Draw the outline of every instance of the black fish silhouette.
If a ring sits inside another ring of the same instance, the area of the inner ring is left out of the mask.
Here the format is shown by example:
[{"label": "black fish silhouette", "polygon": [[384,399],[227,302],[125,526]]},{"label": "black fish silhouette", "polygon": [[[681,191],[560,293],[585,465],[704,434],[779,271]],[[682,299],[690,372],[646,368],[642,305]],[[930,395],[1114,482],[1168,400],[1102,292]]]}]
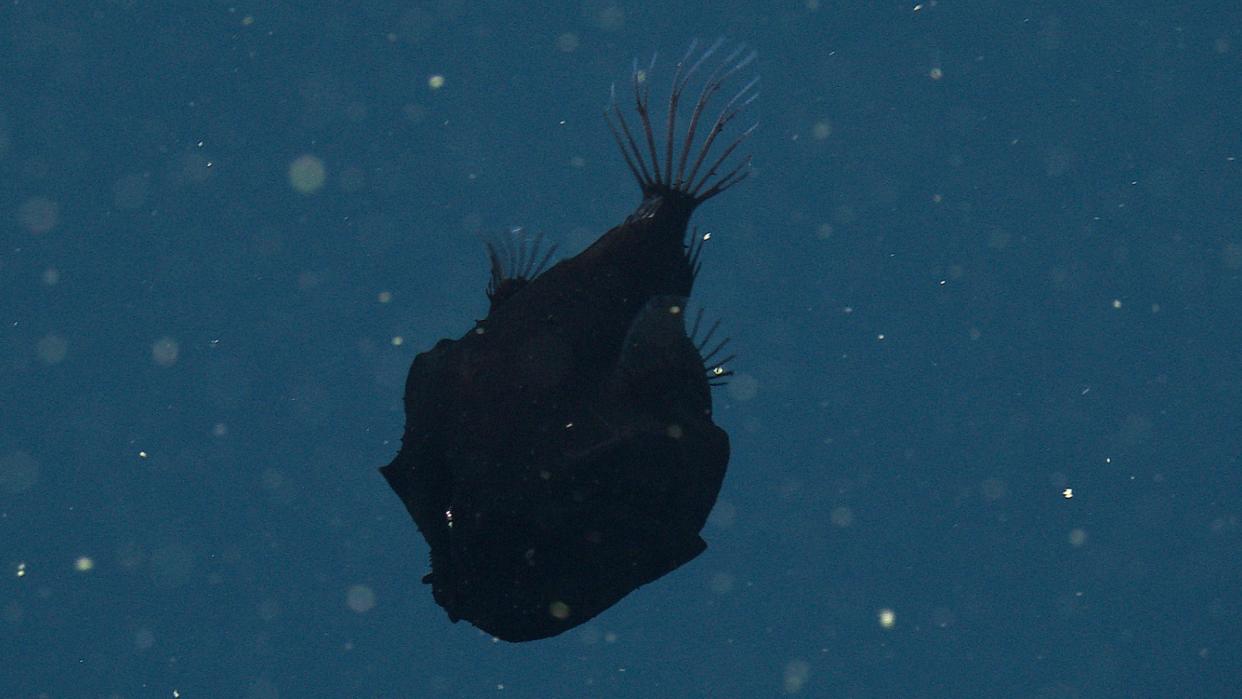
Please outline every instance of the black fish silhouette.
[{"label": "black fish silhouette", "polygon": [[[681,566],[707,548],[699,534],[720,490],[729,455],[728,435],[712,422],[710,384],[727,373],[717,356],[724,342],[709,346],[715,327],[696,340],[701,312],[689,334],[684,325],[685,306],[697,272],[703,237],[687,235],[688,224],[695,207],[748,176],[749,158],[730,166],[730,156],[755,127],[750,127],[713,152],[726,127],[756,96],[757,77],[738,88],[713,121],[703,111],[729,81],[753,61],[754,54],[739,47],[717,63],[721,40],[699,53],[694,43],[674,69],[662,154],[652,124],[646,71],[635,66],[631,80],[639,128],[632,131],[614,97],[605,116],[644,198],[635,212],[578,255],[544,269],[553,251],[541,254],[539,241],[503,238],[487,244],[491,265],[489,314],[459,340],[443,340],[414,359],[405,386],[406,424],[400,453],[381,472],[404,503],[431,548],[431,572],[423,579],[453,621],[464,619],[501,640],[522,641],[553,636],[591,619],[633,590]],[[712,66],[688,115],[684,134],[678,134],[679,104],[692,78]]]}]

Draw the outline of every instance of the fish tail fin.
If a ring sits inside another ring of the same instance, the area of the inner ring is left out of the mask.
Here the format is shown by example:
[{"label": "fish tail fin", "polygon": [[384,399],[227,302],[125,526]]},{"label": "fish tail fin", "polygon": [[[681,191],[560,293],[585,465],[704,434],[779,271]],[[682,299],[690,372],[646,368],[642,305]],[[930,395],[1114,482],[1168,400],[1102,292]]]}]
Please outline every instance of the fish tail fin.
[{"label": "fish tail fin", "polygon": [[[696,205],[722,192],[746,178],[751,172],[751,156],[742,157],[740,162],[731,160],[734,153],[750,136],[758,125],[757,121],[734,135],[722,138],[731,122],[758,98],[759,76],[750,77],[720,108],[714,120],[705,114],[712,100],[740,73],[755,61],[757,53],[740,44],[717,62],[705,79],[688,116],[684,132],[679,132],[678,123],[687,91],[697,73],[717,55],[726,41],[721,37],[700,52],[697,40],[693,41],[681,60],[676,63],[667,107],[663,149],[659,145],[650,105],[650,74],[655,70],[655,55],[646,69],[640,69],[636,60],[631,77],[634,107],[638,117],[637,128],[631,127],[618,103],[615,84],[612,89],[610,103],[603,113],[628,167],[647,198],[677,193],[688,198]],[[727,144],[713,153],[714,146],[726,140]]]}]

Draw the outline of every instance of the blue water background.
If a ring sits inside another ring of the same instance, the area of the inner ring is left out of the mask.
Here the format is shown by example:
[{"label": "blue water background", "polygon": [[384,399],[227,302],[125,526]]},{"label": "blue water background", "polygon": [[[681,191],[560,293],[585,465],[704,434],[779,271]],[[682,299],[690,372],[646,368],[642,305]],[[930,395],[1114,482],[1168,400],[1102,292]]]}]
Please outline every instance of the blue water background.
[{"label": "blue water background", "polygon": [[[832,3],[443,2],[280,3],[5,2],[0,20],[0,697],[1230,697],[1242,674],[1242,72],[1242,10],[1229,3]],[[760,51],[754,176],[695,215],[712,233],[696,295],[735,339],[737,378],[716,394],[718,421],[732,434],[733,460],[701,557],[563,637],[521,645],[494,642],[465,623],[451,625],[420,581],[428,549],[376,470],[399,446],[403,374],[413,356],[485,314],[486,269],[478,234],[525,225],[575,252],[635,208],[639,195],[601,120],[610,86],[659,49],[657,72],[695,36],[743,40]]]}]

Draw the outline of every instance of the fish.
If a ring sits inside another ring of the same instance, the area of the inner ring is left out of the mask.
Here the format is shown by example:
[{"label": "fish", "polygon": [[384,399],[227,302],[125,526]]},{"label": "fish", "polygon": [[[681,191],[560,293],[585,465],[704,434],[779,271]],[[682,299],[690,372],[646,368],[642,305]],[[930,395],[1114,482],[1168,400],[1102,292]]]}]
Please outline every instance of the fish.
[{"label": "fish", "polygon": [[742,128],[736,123],[758,96],[758,77],[745,75],[757,56],[743,45],[726,49],[723,38],[701,48],[695,41],[674,66],[663,123],[652,112],[650,86],[656,63],[630,71],[631,115],[627,118],[614,87],[604,118],[642,197],[637,209],[578,254],[551,264],[555,248],[519,230],[488,241],[488,314],[457,339],[443,339],[413,359],[404,388],[405,423],[400,451],[380,472],[405,506],[430,549],[431,572],[422,579],[451,621],[465,620],[493,637],[513,643],[553,637],[592,619],[635,590],[681,567],[707,549],[701,532],[721,490],[731,452],[728,434],[713,421],[712,388],[729,377],[728,338],[716,339],[718,326],[687,310],[707,236],[689,225],[696,208],[747,178],[752,160],[736,153],[758,124]]}]

